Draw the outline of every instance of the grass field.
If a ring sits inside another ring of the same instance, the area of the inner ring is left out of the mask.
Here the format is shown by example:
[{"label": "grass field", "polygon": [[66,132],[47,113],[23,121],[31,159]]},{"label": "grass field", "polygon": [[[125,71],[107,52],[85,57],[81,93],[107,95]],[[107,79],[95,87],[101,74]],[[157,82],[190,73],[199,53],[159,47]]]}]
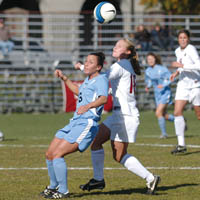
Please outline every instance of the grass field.
[{"label": "grass field", "polygon": [[[69,188],[71,195],[70,199],[85,200],[167,200],[200,200],[200,123],[195,117],[194,112],[188,111],[184,114],[187,119],[189,128],[186,134],[186,142],[188,146],[188,152],[183,155],[172,156],[170,152],[177,142],[174,132],[174,127],[172,123],[167,123],[167,130],[170,137],[167,139],[159,139],[160,133],[155,116],[153,112],[141,112],[141,122],[136,143],[129,146],[129,153],[134,155],[151,171],[155,174],[159,174],[162,180],[155,195],[149,196],[145,194],[146,190],[145,181],[124,169],[121,165],[113,161],[109,142],[104,145],[106,154],[105,163],[105,174],[106,188],[101,191],[84,192],[79,189],[79,185],[86,182],[92,175],[90,156],[90,149],[82,154],[78,152],[66,157],[66,161],[69,169],[68,174],[68,178]],[[0,129],[5,135],[5,141],[0,142],[0,200],[37,200],[43,199],[38,195],[49,182],[47,172],[44,155],[49,143],[57,130],[67,124],[71,114],[14,114],[10,115],[0,115]]]}]

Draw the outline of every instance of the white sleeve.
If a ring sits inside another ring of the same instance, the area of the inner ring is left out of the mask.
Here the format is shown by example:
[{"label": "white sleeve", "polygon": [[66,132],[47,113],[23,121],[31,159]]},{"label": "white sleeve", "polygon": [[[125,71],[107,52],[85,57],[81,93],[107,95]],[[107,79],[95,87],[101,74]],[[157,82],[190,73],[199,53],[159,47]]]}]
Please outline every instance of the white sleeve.
[{"label": "white sleeve", "polygon": [[123,68],[117,63],[113,63],[115,64],[111,65],[110,69],[106,71],[107,76],[109,80],[116,79],[122,76],[123,72]]},{"label": "white sleeve", "polygon": [[83,71],[84,71],[84,67],[83,63],[80,67],[80,70]]},{"label": "white sleeve", "polygon": [[192,63],[188,63],[184,64],[183,69],[190,70],[200,70],[200,58],[198,53],[195,47],[193,46],[192,46],[187,53],[192,61]]}]

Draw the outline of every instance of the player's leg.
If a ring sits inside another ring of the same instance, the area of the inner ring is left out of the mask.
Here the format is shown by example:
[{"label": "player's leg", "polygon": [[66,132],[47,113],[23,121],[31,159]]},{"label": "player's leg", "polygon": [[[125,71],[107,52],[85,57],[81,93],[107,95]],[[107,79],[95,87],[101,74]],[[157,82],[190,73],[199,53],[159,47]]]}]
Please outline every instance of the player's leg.
[{"label": "player's leg", "polygon": [[102,189],[105,187],[104,174],[103,170],[104,168],[104,153],[103,144],[110,139],[110,130],[107,126],[102,123],[100,125],[98,133],[93,142],[91,146],[91,156],[93,168],[93,178],[87,183],[79,186],[83,190],[87,190],[89,191],[95,189]]},{"label": "player's leg", "polygon": [[57,180],[59,184],[59,187],[57,192],[49,196],[49,198],[56,198],[56,196],[68,197],[69,193],[67,179],[67,166],[65,161],[64,158],[65,155],[72,153],[78,150],[78,143],[70,143],[64,139],[63,138],[55,150],[54,148],[53,155],[50,156],[53,156],[53,167],[55,174]]},{"label": "player's leg", "polygon": [[93,173],[94,179],[100,181],[104,179],[103,171],[104,165],[104,153],[103,144],[110,139],[110,130],[107,126],[102,123],[99,128],[99,129],[98,133],[93,142],[91,148],[91,154],[93,169]]},{"label": "player's leg", "polygon": [[186,100],[176,100],[175,103],[174,111],[174,115],[175,119],[174,118],[175,130],[178,141],[178,145],[175,149],[171,151],[172,154],[181,153],[186,151],[185,142],[184,134],[185,128],[185,121],[183,115],[184,108],[186,105],[188,101]]},{"label": "player's leg", "polygon": [[155,191],[160,180],[160,178],[159,176],[155,176],[144,167],[137,158],[127,153],[128,144],[127,142],[123,142],[113,141],[112,139],[111,144],[113,152],[113,156],[116,161],[120,163],[126,168],[130,171],[143,179],[145,179],[147,182],[148,191],[146,192],[149,194],[153,194]]},{"label": "player's leg", "polygon": [[53,165],[53,156],[51,156],[54,150],[58,145],[59,147],[59,145],[61,141],[62,140],[55,137],[50,144],[46,153],[46,163],[48,171],[48,173],[50,181],[50,185],[45,188],[45,190],[40,193],[40,195],[45,196],[51,195],[52,194],[57,191],[58,184],[59,184],[56,178],[56,177]]},{"label": "player's leg", "polygon": [[165,113],[164,115],[165,119],[171,122],[174,122],[174,115],[172,114]]},{"label": "player's leg", "polygon": [[197,88],[193,89],[193,92],[195,96],[192,103],[193,103],[193,105],[195,112],[196,115],[198,120],[200,120],[200,88]]},{"label": "player's leg", "polygon": [[200,106],[193,106],[198,120],[200,120]]},{"label": "player's leg", "polygon": [[167,138],[168,136],[166,130],[165,114],[166,108],[167,108],[167,104],[159,104],[156,109],[156,118],[157,116],[159,126],[161,131],[161,135],[160,138]]}]

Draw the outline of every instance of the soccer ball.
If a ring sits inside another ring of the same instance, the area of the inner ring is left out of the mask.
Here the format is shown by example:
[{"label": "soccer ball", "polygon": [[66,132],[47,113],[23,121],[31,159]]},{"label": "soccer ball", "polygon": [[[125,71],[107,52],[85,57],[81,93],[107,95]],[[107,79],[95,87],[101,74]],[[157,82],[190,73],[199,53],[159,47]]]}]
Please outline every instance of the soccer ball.
[{"label": "soccer ball", "polygon": [[116,15],[116,9],[113,4],[112,4],[108,2],[104,1],[100,3],[96,5],[96,6],[93,13],[94,15],[94,17],[97,21],[98,22],[102,24],[110,23],[115,17]]},{"label": "soccer ball", "polygon": [[4,139],[4,135],[0,130],[0,141],[3,141]]}]

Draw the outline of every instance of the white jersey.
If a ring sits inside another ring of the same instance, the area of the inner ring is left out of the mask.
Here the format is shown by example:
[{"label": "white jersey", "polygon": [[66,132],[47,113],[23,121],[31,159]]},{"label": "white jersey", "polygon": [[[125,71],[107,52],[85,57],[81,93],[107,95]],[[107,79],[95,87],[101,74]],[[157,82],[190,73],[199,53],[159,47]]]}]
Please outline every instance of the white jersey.
[{"label": "white jersey", "polygon": [[179,46],[175,51],[175,54],[177,58],[177,62],[181,63],[184,65],[183,68],[178,68],[179,74],[179,81],[178,83],[179,87],[186,88],[195,88],[200,87],[200,58],[196,49],[193,45],[189,44],[188,44],[186,48],[182,50]]},{"label": "white jersey", "polygon": [[132,115],[139,116],[139,112],[136,106],[135,92],[136,82],[136,75],[129,60],[125,59],[123,59],[118,62],[116,62],[109,68],[111,69],[107,71],[108,80],[109,78],[111,85],[112,89],[113,103],[113,110],[119,108],[122,115]]}]

